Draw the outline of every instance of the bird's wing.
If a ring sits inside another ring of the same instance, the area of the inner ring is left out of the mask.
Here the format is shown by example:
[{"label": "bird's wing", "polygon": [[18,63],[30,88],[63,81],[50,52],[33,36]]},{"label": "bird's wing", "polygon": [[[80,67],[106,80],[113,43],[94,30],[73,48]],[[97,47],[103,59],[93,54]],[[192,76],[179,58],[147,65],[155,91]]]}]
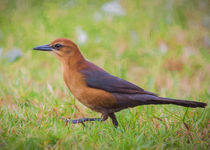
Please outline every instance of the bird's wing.
[{"label": "bird's wing", "polygon": [[127,81],[111,75],[102,69],[95,65],[89,62],[88,63],[87,67],[84,68],[79,71],[83,74],[83,75],[88,86],[92,88],[95,88],[104,90],[111,93],[115,93],[130,94],[142,94],[157,95],[151,92],[147,91]]}]

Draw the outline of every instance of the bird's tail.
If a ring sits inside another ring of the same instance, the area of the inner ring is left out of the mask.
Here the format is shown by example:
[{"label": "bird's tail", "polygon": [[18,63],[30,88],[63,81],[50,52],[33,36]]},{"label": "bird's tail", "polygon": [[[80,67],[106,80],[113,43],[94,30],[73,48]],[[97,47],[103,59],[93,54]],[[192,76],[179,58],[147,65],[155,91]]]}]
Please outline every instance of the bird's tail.
[{"label": "bird's tail", "polygon": [[151,104],[173,104],[182,106],[187,107],[193,107],[191,108],[202,107],[202,108],[206,107],[207,103],[193,101],[183,100],[168,98],[158,97],[157,96],[155,100],[150,100],[151,102]]},{"label": "bird's tail", "polygon": [[203,107],[207,106],[207,103],[193,101],[185,100],[176,99],[160,97],[154,95],[144,94],[122,94],[114,93],[115,98],[118,100],[118,104],[121,108],[134,107],[139,105],[143,105],[160,104],[172,104],[186,107],[190,107],[194,108],[199,107],[205,108]]}]

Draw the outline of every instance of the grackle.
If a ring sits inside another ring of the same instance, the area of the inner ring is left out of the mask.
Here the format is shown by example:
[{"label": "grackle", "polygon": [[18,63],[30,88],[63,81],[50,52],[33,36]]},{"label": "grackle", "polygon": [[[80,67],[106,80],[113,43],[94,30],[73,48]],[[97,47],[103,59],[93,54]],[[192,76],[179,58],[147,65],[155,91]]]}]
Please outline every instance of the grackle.
[{"label": "grackle", "polygon": [[70,120],[74,123],[82,123],[86,121],[93,121],[97,120],[104,121],[110,117],[114,126],[116,127],[118,126],[118,122],[114,113],[126,108],[133,107],[141,105],[160,104],[172,104],[186,107],[190,107],[194,108],[199,107],[203,107],[203,108],[207,105],[206,103],[184,100],[160,97],[153,93],[145,90],[139,87],[134,84],[127,81],[114,76],[92,63],[86,60],[81,53],[77,45],[73,42],[65,38],[58,38],[49,44],[35,47],[34,50],[47,51],[52,52],[62,64],[63,76],[65,82],[70,91],[74,96],[78,100],[87,107],[93,110],[102,114],[102,118],[83,118],[76,120]]}]

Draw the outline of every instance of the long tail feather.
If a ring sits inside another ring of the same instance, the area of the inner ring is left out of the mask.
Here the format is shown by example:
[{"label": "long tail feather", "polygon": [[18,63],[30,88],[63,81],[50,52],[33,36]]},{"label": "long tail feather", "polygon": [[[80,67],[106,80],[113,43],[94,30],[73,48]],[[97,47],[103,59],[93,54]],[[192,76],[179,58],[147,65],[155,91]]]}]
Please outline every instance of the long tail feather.
[{"label": "long tail feather", "polygon": [[186,107],[190,107],[194,108],[199,107],[203,108],[207,106],[207,103],[193,101],[185,100],[176,99],[160,97],[154,95],[142,94],[122,94],[114,93],[114,95],[116,98],[119,106],[123,108],[130,107],[134,107],[140,105],[160,104],[172,104]]},{"label": "long tail feather", "polygon": [[187,100],[173,99],[171,98],[157,97],[153,100],[152,98],[152,100],[148,100],[149,103],[154,104],[173,104],[182,106],[187,107],[193,107],[191,108],[202,107],[202,108],[206,107],[207,104],[202,102],[191,101]]}]

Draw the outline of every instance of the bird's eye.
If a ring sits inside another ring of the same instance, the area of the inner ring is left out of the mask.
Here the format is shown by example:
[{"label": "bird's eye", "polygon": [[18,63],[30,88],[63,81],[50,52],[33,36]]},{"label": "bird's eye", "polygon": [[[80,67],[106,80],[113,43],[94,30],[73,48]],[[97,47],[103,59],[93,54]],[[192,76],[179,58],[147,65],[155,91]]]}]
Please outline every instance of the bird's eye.
[{"label": "bird's eye", "polygon": [[63,46],[60,44],[56,44],[53,46],[57,49],[61,48]]}]

